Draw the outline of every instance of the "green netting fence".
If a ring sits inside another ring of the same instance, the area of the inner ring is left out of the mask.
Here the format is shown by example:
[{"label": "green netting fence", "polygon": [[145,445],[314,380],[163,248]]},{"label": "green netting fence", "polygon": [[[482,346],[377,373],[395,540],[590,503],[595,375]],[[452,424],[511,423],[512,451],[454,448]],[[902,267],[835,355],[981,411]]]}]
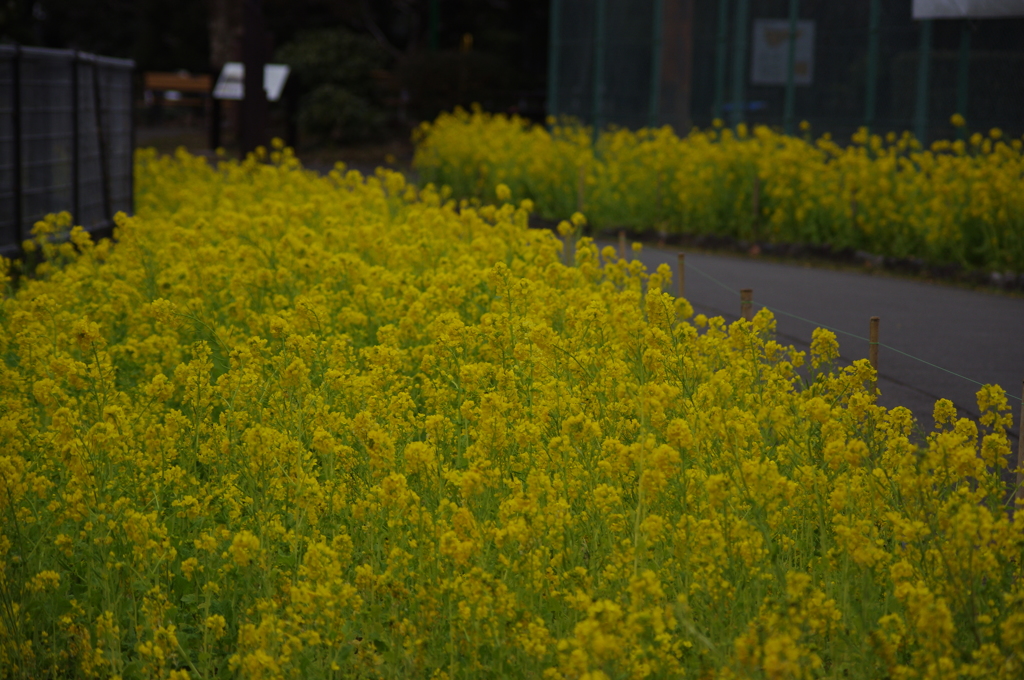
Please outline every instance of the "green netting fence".
[{"label": "green netting fence", "polygon": [[[587,124],[635,127],[670,124],[683,134],[693,126],[708,127],[716,117],[730,123],[764,124],[791,130],[804,120],[817,132],[830,132],[841,141],[864,125],[876,132],[911,130],[924,142],[997,127],[1015,137],[1024,131],[1024,18],[942,19],[914,20],[911,0],[835,2],[788,0],[551,0],[548,114],[573,117]],[[965,116],[968,128],[959,132],[949,121],[954,112]]]}]

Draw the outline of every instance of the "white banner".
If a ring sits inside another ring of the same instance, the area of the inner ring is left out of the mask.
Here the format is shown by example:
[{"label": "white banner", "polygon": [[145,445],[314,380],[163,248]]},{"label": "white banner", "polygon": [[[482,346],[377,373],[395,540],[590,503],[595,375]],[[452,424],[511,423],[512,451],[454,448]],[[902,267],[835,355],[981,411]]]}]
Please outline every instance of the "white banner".
[{"label": "white banner", "polygon": [[1024,0],[912,0],[913,19],[954,18],[986,18],[1024,16]]},{"label": "white banner", "polygon": [[[751,72],[751,83],[757,85],[786,85],[787,75],[790,23],[788,19],[755,19],[754,26]],[[798,21],[795,42],[794,83],[798,85],[808,85],[812,83],[813,75],[815,22],[811,20]]]}]

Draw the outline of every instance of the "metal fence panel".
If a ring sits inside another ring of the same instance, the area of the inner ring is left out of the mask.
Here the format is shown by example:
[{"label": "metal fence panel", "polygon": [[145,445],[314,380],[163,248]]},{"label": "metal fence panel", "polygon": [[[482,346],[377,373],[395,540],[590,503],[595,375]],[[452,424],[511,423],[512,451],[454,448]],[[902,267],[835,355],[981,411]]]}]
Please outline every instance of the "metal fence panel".
[{"label": "metal fence panel", "polygon": [[74,104],[73,76],[74,56],[73,52],[50,50],[23,50],[19,60],[21,95],[21,153],[23,224],[29,227],[48,213],[63,210],[73,211],[73,146],[75,139],[73,128]]},{"label": "metal fence panel", "polygon": [[90,62],[80,61],[76,64],[79,86],[77,92],[78,112],[77,121],[79,138],[78,157],[79,185],[78,208],[74,217],[84,225],[100,223],[104,220],[105,208],[103,198],[104,185],[100,149],[100,139],[96,133],[97,125],[95,98],[93,94],[95,70]]},{"label": "metal fence panel", "polygon": [[[589,124],[637,127],[647,124],[652,74],[651,42],[654,0],[563,0],[557,4],[562,15],[556,49],[560,50],[556,78],[559,84],[555,106],[548,109],[559,116],[568,116]],[[595,78],[595,70],[600,70],[603,77]]]},{"label": "metal fence panel", "polygon": [[131,212],[133,203],[133,149],[132,110],[133,102],[131,78],[127,76],[120,60],[106,59],[97,57],[96,67],[99,78],[100,107],[104,142],[106,146],[106,159],[110,181],[110,215],[119,211]]},{"label": "metal fence panel", "polygon": [[0,252],[8,256],[16,255],[35,222],[51,212],[71,211],[74,222],[90,231],[109,227],[115,211],[132,211],[132,156],[133,140],[132,85],[133,62],[70,51],[0,45]]}]

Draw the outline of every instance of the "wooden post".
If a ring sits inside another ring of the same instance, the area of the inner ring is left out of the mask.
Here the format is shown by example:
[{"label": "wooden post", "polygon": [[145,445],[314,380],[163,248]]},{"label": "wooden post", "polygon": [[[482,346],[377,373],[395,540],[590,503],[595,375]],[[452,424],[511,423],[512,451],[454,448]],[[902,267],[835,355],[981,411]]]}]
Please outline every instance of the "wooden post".
[{"label": "wooden post", "polygon": [[685,253],[681,252],[678,255],[678,297],[682,298],[685,297]]},{"label": "wooden post", "polygon": [[1016,497],[1018,502],[1024,501],[1024,382],[1022,382],[1022,402],[1020,412],[1020,418],[1018,422],[1018,447],[1017,468],[1018,468],[1016,480],[1017,484]]},{"label": "wooden post", "polygon": [[624,230],[619,230],[619,251],[620,259],[626,259],[627,255],[626,238],[626,234]]},{"label": "wooden post", "polygon": [[748,321],[752,321],[753,315],[753,307],[752,300],[753,296],[752,289],[748,288],[740,290],[741,306],[741,317]]},{"label": "wooden post", "polygon": [[879,317],[875,316],[870,318],[869,343],[869,361],[877,373],[878,368],[878,350],[879,328]]}]

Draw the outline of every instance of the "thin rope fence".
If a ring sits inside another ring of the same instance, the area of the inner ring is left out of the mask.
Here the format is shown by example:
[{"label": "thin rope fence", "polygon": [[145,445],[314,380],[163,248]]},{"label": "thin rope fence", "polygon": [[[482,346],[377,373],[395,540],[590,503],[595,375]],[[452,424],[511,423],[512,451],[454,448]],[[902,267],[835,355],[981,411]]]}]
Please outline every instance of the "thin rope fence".
[{"label": "thin rope fence", "polygon": [[[871,342],[868,338],[854,333],[830,326],[781,309],[776,307],[754,302],[755,305],[768,309],[775,314],[780,314],[838,333],[866,342]],[[979,386],[984,386],[985,384],[970,378],[884,343],[878,342],[878,346],[882,347],[949,374]],[[727,285],[712,275],[688,261],[687,268],[695,271],[724,289],[732,293],[737,292],[734,288]],[[1004,390],[1006,396],[1022,403],[1022,399]]]}]

